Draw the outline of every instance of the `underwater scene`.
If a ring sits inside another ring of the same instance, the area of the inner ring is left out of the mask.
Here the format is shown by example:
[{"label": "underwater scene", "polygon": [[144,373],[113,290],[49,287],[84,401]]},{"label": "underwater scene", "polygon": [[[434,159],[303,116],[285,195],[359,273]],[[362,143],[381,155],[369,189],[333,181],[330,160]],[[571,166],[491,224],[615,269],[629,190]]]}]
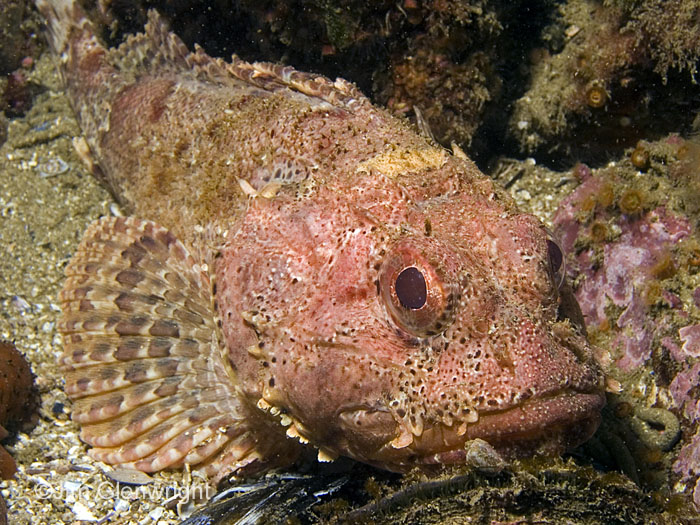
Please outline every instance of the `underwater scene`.
[{"label": "underwater scene", "polygon": [[700,0],[346,0],[170,1],[0,0],[0,524],[417,524],[700,524]]}]

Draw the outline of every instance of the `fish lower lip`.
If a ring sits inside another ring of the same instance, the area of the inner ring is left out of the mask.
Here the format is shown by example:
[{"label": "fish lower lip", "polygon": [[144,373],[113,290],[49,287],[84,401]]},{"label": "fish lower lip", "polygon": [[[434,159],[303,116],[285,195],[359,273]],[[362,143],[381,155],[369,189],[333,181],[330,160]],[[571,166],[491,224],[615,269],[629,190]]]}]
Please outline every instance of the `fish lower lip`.
[{"label": "fish lower lip", "polygon": [[483,439],[501,453],[509,457],[541,453],[558,454],[575,447],[589,439],[596,430],[600,422],[600,412],[605,403],[605,398],[602,392],[593,393],[561,393],[557,395],[529,400],[521,405],[497,412],[481,413],[478,421],[468,426],[466,433],[460,436],[454,429],[446,427],[428,430],[414,442],[411,448],[421,457],[420,463],[460,463],[464,461],[464,442],[478,438]]}]

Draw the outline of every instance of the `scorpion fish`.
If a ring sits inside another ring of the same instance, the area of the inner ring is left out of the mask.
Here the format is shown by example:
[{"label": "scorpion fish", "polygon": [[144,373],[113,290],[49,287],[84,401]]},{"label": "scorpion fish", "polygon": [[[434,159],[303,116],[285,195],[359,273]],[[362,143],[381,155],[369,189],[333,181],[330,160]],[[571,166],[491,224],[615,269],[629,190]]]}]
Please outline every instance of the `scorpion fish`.
[{"label": "scorpion fish", "polygon": [[48,38],[83,134],[75,147],[121,204],[125,216],[102,218],[90,225],[66,269],[66,282],[60,294],[66,392],[74,402],[72,415],[94,460],[149,472],[188,465],[216,481],[229,474],[244,475],[293,464],[305,450],[328,462],[341,455],[396,472],[465,463],[469,444],[482,440],[503,457],[562,452],[588,439],[598,426],[604,401],[603,375],[593,356],[577,304],[563,276],[562,253],[547,229],[533,216],[519,211],[509,196],[480,171],[457,146],[450,153],[370,101],[349,81],[300,72],[288,66],[211,58],[197,45],[192,53],[153,10],[143,33],[129,36],[118,48],[106,48],[80,6],[72,0],[37,0],[46,22]]}]

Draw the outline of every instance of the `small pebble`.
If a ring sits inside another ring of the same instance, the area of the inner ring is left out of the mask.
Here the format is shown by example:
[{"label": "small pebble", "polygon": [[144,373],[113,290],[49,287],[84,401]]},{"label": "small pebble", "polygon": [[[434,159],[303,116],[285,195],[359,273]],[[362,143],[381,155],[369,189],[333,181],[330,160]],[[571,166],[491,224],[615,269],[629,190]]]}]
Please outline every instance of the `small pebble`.
[{"label": "small pebble", "polygon": [[28,312],[31,308],[30,304],[21,296],[16,295],[11,298],[11,303],[14,308],[16,308],[19,313],[24,313]]},{"label": "small pebble", "polygon": [[68,170],[68,164],[60,158],[52,158],[48,160],[37,165],[36,170],[42,178],[47,178],[55,176],[63,173]]},{"label": "small pebble", "polygon": [[85,521],[92,522],[97,521],[97,518],[85,504],[77,500],[72,506],[72,510],[76,520],[81,521]]},{"label": "small pebble", "polygon": [[[19,422],[27,419],[33,412],[34,396],[32,391],[33,385],[33,377],[30,368],[21,353],[17,351],[14,345],[8,342],[0,341],[0,439],[4,438],[8,433],[6,429],[16,427]],[[0,479],[8,479],[14,476],[16,466],[12,458],[5,450],[0,447]]]},{"label": "small pebble", "polygon": [[112,480],[123,484],[136,485],[145,485],[153,482],[153,478],[144,472],[133,469],[118,467],[111,470],[105,471],[105,475]]}]

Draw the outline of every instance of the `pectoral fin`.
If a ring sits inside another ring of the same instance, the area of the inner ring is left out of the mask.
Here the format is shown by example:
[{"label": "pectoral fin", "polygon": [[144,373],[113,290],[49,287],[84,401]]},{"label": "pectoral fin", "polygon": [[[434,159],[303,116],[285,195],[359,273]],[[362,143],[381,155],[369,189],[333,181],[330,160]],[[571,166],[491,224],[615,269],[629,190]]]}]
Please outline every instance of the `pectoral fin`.
[{"label": "pectoral fin", "polygon": [[73,419],[81,425],[81,438],[92,447],[89,454],[95,459],[148,472],[190,464],[218,480],[228,472],[290,462],[295,458],[297,445],[282,434],[272,439],[268,421],[244,400],[218,333],[208,272],[169,231],[151,222],[129,218],[104,218],[91,225],[66,270],[67,280],[60,295],[63,317],[60,327],[64,341],[63,366],[66,372],[66,392],[74,400]]}]

